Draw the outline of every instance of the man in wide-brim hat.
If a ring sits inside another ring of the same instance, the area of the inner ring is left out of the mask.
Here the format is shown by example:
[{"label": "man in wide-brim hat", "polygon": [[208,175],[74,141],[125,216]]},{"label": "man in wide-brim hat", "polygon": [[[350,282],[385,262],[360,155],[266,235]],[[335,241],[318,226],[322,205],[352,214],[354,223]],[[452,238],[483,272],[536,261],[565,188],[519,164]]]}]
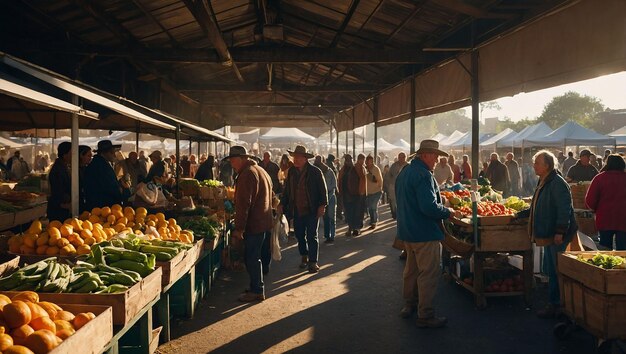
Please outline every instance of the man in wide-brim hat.
[{"label": "man in wide-brim hat", "polygon": [[324,177],[320,169],[309,163],[308,159],[313,158],[313,154],[307,151],[306,147],[299,145],[292,151],[288,151],[293,158],[294,168],[289,169],[281,199],[282,211],[293,217],[295,234],[298,240],[298,249],[302,258],[300,268],[308,268],[309,273],[315,273],[319,271],[318,261],[319,243],[317,234],[320,218],[324,216],[326,207],[328,203],[327,189]]},{"label": "man in wide-brim hat", "polygon": [[461,216],[458,212],[444,206],[435,180],[432,172],[439,156],[447,156],[448,154],[439,149],[439,143],[434,140],[425,140],[420,143],[420,147],[413,156],[415,157],[408,166],[402,169],[395,182],[395,189],[397,201],[397,224],[398,238],[404,242],[404,247],[407,253],[407,258],[403,274],[403,296],[406,304],[399,314],[404,318],[409,318],[417,309],[418,317],[416,325],[421,328],[427,327],[434,328],[445,326],[447,322],[446,317],[436,317],[432,303],[435,295],[440,274],[440,242],[445,237],[440,226],[442,220],[455,216]]},{"label": "man in wide-brim hat", "polygon": [[95,207],[100,207],[111,206],[115,204],[124,204],[130,196],[130,185],[124,181],[118,181],[114,170],[111,164],[117,161],[116,156],[116,152],[120,150],[121,145],[115,145],[109,140],[103,140],[98,142],[96,153],[89,165],[85,169],[85,182],[86,206],[90,210]]},{"label": "man in wide-brim hat", "polygon": [[228,155],[224,159],[229,161],[238,175],[236,182],[235,197],[235,228],[231,235],[234,240],[243,240],[245,247],[244,257],[247,271],[250,278],[250,290],[238,296],[240,301],[245,302],[263,301],[265,299],[263,275],[269,266],[270,244],[270,232],[273,226],[272,203],[272,184],[270,176],[256,162],[243,146],[232,146]]}]

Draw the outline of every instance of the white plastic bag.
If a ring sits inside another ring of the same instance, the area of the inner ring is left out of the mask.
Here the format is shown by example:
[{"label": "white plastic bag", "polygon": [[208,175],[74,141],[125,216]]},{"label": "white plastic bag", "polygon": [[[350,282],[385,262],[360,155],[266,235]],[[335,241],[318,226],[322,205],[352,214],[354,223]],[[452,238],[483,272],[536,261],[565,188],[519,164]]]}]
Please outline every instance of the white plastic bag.
[{"label": "white plastic bag", "polygon": [[284,214],[283,214],[280,219],[280,232],[279,237],[281,241],[281,242],[286,243],[288,240],[289,228],[289,224],[287,219]]},{"label": "white plastic bag", "polygon": [[271,247],[272,259],[276,261],[280,261],[282,259],[281,250],[279,239],[279,235],[281,232],[282,227],[281,224],[281,218],[276,217],[274,222],[274,226],[272,230],[271,237]]}]

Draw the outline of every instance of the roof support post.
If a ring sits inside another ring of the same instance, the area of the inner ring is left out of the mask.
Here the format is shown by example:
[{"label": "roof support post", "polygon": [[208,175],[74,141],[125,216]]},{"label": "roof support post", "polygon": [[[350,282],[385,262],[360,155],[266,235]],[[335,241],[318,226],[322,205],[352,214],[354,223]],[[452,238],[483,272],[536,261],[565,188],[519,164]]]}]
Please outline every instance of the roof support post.
[{"label": "roof support post", "polygon": [[374,131],[374,163],[376,163],[376,159],[378,156],[378,143],[377,139],[378,137],[378,133],[377,128],[378,130],[378,96],[374,96],[373,109]]},{"label": "roof support post", "polygon": [[355,113],[353,108],[352,113],[352,130],[353,142],[352,151],[353,159],[357,160],[356,159],[356,142],[355,125]]},{"label": "roof support post", "polygon": [[176,141],[176,162],[175,166],[176,186],[176,194],[177,198],[180,198],[179,182],[180,180],[179,168],[180,164],[180,135],[181,129],[180,124],[177,124],[176,127],[175,135]]},{"label": "roof support post", "polygon": [[471,158],[472,169],[477,176],[479,169],[479,128],[480,120],[479,97],[478,65],[479,55],[478,49],[471,52],[471,66],[472,70],[471,83],[472,121],[472,160]]},{"label": "roof support post", "polygon": [[[80,191],[79,184],[79,168],[71,168],[71,216],[79,216],[79,195]],[[77,113],[72,113],[71,143],[72,148],[71,151],[71,166],[79,166],[79,156],[78,152],[79,142],[79,122]],[[72,95],[72,103],[77,106],[79,100],[77,95]]]},{"label": "roof support post", "polygon": [[410,154],[412,154],[417,150],[415,149],[416,143],[415,141],[416,137],[415,127],[416,113],[416,89],[415,78],[413,75],[411,78],[410,92],[411,90],[410,105]]}]

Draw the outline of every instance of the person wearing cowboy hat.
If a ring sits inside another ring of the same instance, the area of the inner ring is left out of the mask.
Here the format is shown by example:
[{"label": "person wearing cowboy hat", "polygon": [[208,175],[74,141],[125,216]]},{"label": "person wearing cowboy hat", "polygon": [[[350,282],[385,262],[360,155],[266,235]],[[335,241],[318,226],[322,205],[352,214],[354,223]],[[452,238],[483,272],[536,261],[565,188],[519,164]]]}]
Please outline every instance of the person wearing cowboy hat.
[{"label": "person wearing cowboy hat", "polygon": [[287,150],[293,158],[294,168],[289,169],[280,203],[285,207],[279,206],[279,213],[285,210],[287,214],[293,216],[294,230],[298,243],[299,252],[302,258],[300,268],[308,268],[309,273],[315,273],[319,272],[318,259],[319,243],[317,234],[320,218],[324,216],[326,207],[328,203],[327,188],[323,175],[320,169],[309,163],[308,159],[313,158],[313,154],[309,153],[304,146],[299,145],[292,151]]},{"label": "person wearing cowboy hat", "polygon": [[404,247],[407,252],[407,258],[403,274],[403,295],[405,304],[400,313],[401,318],[409,318],[417,309],[418,317],[416,325],[421,328],[436,328],[444,326],[447,322],[446,317],[436,317],[432,303],[435,295],[440,274],[440,242],[445,237],[440,226],[442,220],[455,216],[459,217],[460,213],[444,206],[438,187],[432,172],[439,156],[447,156],[447,154],[439,149],[439,143],[434,140],[423,140],[411,163],[402,170],[396,179],[395,190],[397,201],[397,234],[399,239],[404,242]]},{"label": "person wearing cowboy hat", "polygon": [[263,277],[269,270],[269,264],[271,259],[270,246],[270,232],[273,227],[272,200],[273,196],[271,177],[256,162],[243,146],[231,146],[229,154],[223,160],[228,160],[237,174],[235,193],[235,227],[231,235],[234,240],[243,241],[245,247],[244,256],[246,269],[250,278],[250,285],[249,290],[239,296],[239,301],[248,302],[263,301],[265,298]]},{"label": "person wearing cowboy hat", "polygon": [[121,147],[121,145],[113,145],[110,140],[103,140],[98,142],[96,154],[91,162],[85,169],[85,180],[86,206],[88,210],[97,207],[111,206],[115,204],[124,204],[130,196],[130,186],[124,181],[118,181],[111,163],[116,162],[116,153]]}]

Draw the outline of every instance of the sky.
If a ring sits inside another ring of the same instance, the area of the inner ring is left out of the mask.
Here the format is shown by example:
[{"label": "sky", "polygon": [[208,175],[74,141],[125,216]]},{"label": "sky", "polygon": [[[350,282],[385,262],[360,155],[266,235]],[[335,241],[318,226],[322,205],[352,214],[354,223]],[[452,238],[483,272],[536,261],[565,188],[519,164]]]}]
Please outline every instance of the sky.
[{"label": "sky", "polygon": [[574,91],[584,95],[593,96],[601,100],[605,107],[613,109],[626,109],[626,71],[591,79],[554,87],[529,93],[521,93],[511,97],[506,97],[496,100],[502,109],[496,110],[485,109],[482,113],[482,117],[498,117],[501,119],[508,117],[514,121],[516,121],[526,118],[536,118],[541,114],[545,105],[551,101],[553,97],[561,95],[569,91]]}]

